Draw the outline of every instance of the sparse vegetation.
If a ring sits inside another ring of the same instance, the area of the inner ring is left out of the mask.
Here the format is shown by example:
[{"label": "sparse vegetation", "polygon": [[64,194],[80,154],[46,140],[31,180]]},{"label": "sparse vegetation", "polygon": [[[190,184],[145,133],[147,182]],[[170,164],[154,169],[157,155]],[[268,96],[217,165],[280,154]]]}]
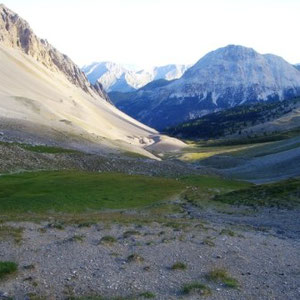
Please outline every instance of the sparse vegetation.
[{"label": "sparse vegetation", "polygon": [[13,273],[17,271],[18,267],[16,263],[15,262],[5,261],[0,262],[0,281],[8,275]]},{"label": "sparse vegetation", "polygon": [[256,207],[261,206],[273,207],[280,208],[291,209],[300,205],[300,179],[292,179],[279,182],[254,186],[247,189],[229,192],[230,193],[215,196],[213,200],[236,205],[243,205]]},{"label": "sparse vegetation", "polygon": [[220,235],[227,235],[232,237],[235,236],[235,232],[231,231],[233,230],[227,229],[222,229],[220,233]]},{"label": "sparse vegetation", "polygon": [[238,281],[234,278],[231,277],[225,269],[214,269],[207,274],[206,277],[207,280],[215,282],[219,282],[225,285],[225,287],[232,288],[236,288],[239,286]]},{"label": "sparse vegetation", "polygon": [[64,224],[60,222],[53,222],[55,223],[50,223],[46,226],[49,228],[52,228],[60,230],[64,230]]},{"label": "sparse vegetation", "polygon": [[188,224],[187,223],[177,222],[170,222],[163,224],[168,227],[170,227],[174,229],[174,231],[180,231],[188,227]]},{"label": "sparse vegetation", "polygon": [[140,235],[140,232],[135,230],[131,230],[124,232],[123,237],[124,238],[128,238],[132,236]]},{"label": "sparse vegetation", "polygon": [[0,225],[0,241],[2,240],[13,239],[15,243],[19,243],[22,241],[23,235],[23,228],[17,228],[10,226]]},{"label": "sparse vegetation", "polygon": [[147,291],[146,292],[140,293],[139,296],[140,297],[147,299],[150,299],[155,298],[155,294],[151,292]]},{"label": "sparse vegetation", "polygon": [[84,238],[84,236],[82,235],[75,235],[69,239],[71,240],[69,241],[79,242],[83,242]]},{"label": "sparse vegetation", "polygon": [[105,243],[112,244],[118,241],[117,240],[115,237],[108,235],[107,236],[103,236],[100,241],[100,243]]},{"label": "sparse vegetation", "polygon": [[197,294],[203,296],[207,296],[211,295],[211,289],[202,283],[198,282],[193,282],[191,283],[185,284],[182,289],[182,293],[187,295],[192,294]]},{"label": "sparse vegetation", "polygon": [[44,297],[42,297],[38,295],[35,293],[28,293],[27,296],[28,296],[30,300],[48,300]]},{"label": "sparse vegetation", "polygon": [[90,227],[95,224],[95,222],[91,222],[87,221],[88,222],[82,222],[78,223],[78,228]]},{"label": "sparse vegetation", "polygon": [[209,237],[207,237],[203,240],[203,244],[206,245],[211,246],[209,247],[214,247],[215,245],[214,241],[213,243],[213,238]]},{"label": "sparse vegetation", "polygon": [[31,270],[35,269],[35,266],[32,264],[28,264],[30,265],[24,265],[23,268],[25,270]]},{"label": "sparse vegetation", "polygon": [[143,262],[144,260],[144,258],[138,254],[135,253],[130,255],[127,257],[127,260],[129,263],[134,262]]},{"label": "sparse vegetation", "polygon": [[100,296],[84,296],[80,297],[68,297],[67,300],[107,300],[104,297]]},{"label": "sparse vegetation", "polygon": [[171,270],[185,270],[187,269],[187,265],[185,263],[181,262],[177,262],[171,266]]},{"label": "sparse vegetation", "polygon": [[51,146],[47,145],[34,145],[22,143],[12,142],[4,142],[0,141],[0,145],[12,146],[16,146],[24,149],[28,151],[39,153],[55,154],[74,153],[80,153],[77,151],[72,149],[68,149],[60,147]]},{"label": "sparse vegetation", "polygon": [[72,153],[78,153],[78,151],[70,149],[66,149],[64,148],[51,146],[43,145],[34,145],[22,144],[18,144],[20,147],[33,152],[44,153],[53,154]]}]

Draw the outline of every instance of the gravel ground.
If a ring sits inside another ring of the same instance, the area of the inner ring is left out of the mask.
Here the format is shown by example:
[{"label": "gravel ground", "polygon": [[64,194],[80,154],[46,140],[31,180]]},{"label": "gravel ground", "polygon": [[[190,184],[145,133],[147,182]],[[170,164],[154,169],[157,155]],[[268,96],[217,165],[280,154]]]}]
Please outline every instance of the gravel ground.
[{"label": "gravel ground", "polygon": [[[201,295],[196,293],[185,295],[181,291],[184,284],[196,281],[204,284],[210,288],[213,293],[205,299],[283,299],[300,299],[300,239],[278,236],[265,232],[238,227],[196,220],[186,220],[189,224],[182,228],[172,224],[167,225],[154,222],[148,225],[94,224],[89,227],[81,227],[77,225],[69,225],[60,229],[54,228],[47,223],[9,223],[4,225],[24,228],[22,241],[17,243],[10,239],[0,239],[0,261],[15,261],[19,264],[18,272],[0,281],[0,300],[10,296],[14,299],[67,299],[72,296],[100,295],[110,298],[119,296],[131,299],[144,299],[140,294],[147,291],[153,293],[156,299],[202,299]],[[228,288],[221,283],[212,282],[206,279],[206,274],[216,268],[222,268],[239,281],[239,288]],[[172,270],[171,266],[176,262],[186,263],[186,270]],[[112,236],[117,240],[112,243],[100,242],[104,236]],[[127,258],[133,254],[137,254],[131,261]]]},{"label": "gravel ground", "polygon": [[267,231],[271,234],[283,238],[287,238],[300,239],[300,209],[288,210],[284,209],[268,208],[253,209],[249,207],[234,207],[229,214],[218,212],[214,209],[199,209],[189,203],[185,203],[184,207],[191,218],[204,219],[211,222],[219,224],[238,225],[251,227],[256,230]]}]

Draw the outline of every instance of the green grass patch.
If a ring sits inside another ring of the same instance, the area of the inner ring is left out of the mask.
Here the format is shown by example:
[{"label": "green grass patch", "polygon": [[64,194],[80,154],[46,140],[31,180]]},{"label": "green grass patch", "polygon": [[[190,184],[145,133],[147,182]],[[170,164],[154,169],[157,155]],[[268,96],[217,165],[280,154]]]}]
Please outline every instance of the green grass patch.
[{"label": "green grass patch", "polygon": [[71,240],[69,241],[76,242],[83,242],[84,240],[84,236],[82,235],[75,235],[69,239]]},{"label": "green grass patch", "polygon": [[144,261],[144,258],[138,254],[134,253],[130,255],[127,258],[127,262],[130,263],[139,263]]},{"label": "green grass patch", "polygon": [[193,282],[191,283],[185,284],[182,289],[182,293],[187,295],[192,294],[198,294],[202,296],[207,296],[211,295],[211,289],[205,285],[201,283],[197,282]]},{"label": "green grass patch", "polygon": [[134,230],[130,230],[128,231],[127,231],[123,233],[123,238],[130,238],[128,237],[140,235],[142,234],[138,231]]},{"label": "green grass patch", "polygon": [[102,237],[100,241],[100,243],[103,243],[112,244],[118,241],[117,240],[115,237],[107,235],[107,236]]},{"label": "green grass patch", "polygon": [[139,153],[127,151],[125,152],[122,153],[122,154],[128,157],[133,158],[142,159],[146,159],[144,158],[148,159],[149,158],[145,155]]},{"label": "green grass patch", "polygon": [[211,247],[215,247],[215,242],[214,244],[213,238],[209,237],[207,237],[203,240],[203,244]]},{"label": "green grass patch", "polygon": [[4,278],[8,275],[13,273],[17,271],[18,267],[16,263],[15,262],[5,261],[0,262],[0,280]]},{"label": "green grass patch", "polygon": [[215,201],[236,205],[243,205],[255,207],[263,206],[268,207],[272,207],[290,209],[300,206],[300,179],[290,179],[284,181],[268,184],[253,186],[247,189],[235,191],[220,195],[216,195],[214,198]]},{"label": "green grass patch", "polygon": [[41,145],[35,145],[37,146],[25,144],[20,144],[19,146],[26,150],[39,153],[59,154],[66,153],[78,153],[78,151],[70,149],[66,149],[64,148],[51,146]]},{"label": "green grass patch", "polygon": [[188,223],[184,223],[179,221],[176,222],[172,221],[170,222],[164,223],[164,227],[165,226],[172,228],[173,228],[174,231],[180,231],[186,229],[189,225]]},{"label": "green grass patch", "polygon": [[84,296],[80,297],[68,297],[67,300],[105,300],[105,298],[101,296]]},{"label": "green grass patch", "polygon": [[227,235],[233,237],[236,235],[235,232],[229,229],[222,229],[220,233],[220,235]]},{"label": "green grass patch", "polygon": [[185,270],[187,269],[187,265],[185,263],[181,262],[177,262],[171,266],[171,270]]},{"label": "green grass patch", "polygon": [[47,171],[39,172],[25,173],[1,176],[0,179],[0,209],[1,213],[6,214],[34,213],[43,214],[54,212],[79,213],[112,209],[131,209],[144,207],[158,201],[160,201],[181,192],[184,188],[184,184],[172,179],[160,178],[137,175],[128,175],[116,173],[98,173],[75,171]]},{"label": "green grass patch", "polygon": [[146,292],[140,293],[139,296],[140,297],[147,299],[152,299],[156,297],[154,293],[148,291]]},{"label": "green grass patch", "polygon": [[40,153],[58,154],[69,153],[79,153],[81,152],[72,149],[68,149],[60,147],[43,145],[33,145],[21,143],[13,142],[12,143],[8,142],[4,142],[0,141],[0,145],[9,146],[18,146],[28,151]]},{"label": "green grass patch", "polygon": [[231,288],[236,288],[239,286],[238,281],[234,278],[231,277],[225,269],[214,269],[207,274],[206,277],[207,280],[215,282],[219,282],[225,285],[226,287]]}]

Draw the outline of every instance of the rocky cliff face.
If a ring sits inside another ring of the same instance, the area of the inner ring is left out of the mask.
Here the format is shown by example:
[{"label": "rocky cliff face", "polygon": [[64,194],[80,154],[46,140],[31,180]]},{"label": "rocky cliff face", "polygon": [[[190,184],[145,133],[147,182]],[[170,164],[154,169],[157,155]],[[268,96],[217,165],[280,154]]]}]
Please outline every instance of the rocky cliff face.
[{"label": "rocky cliff face", "polygon": [[97,62],[83,67],[82,70],[86,75],[90,82],[93,84],[97,82],[101,83],[107,92],[129,92],[134,91],[144,86],[153,81],[161,79],[171,80],[176,79],[182,76],[184,72],[189,68],[185,65],[177,65],[173,64],[164,66],[155,67],[145,70],[134,71],[131,69],[129,69],[122,65],[111,62]]},{"label": "rocky cliff face", "polygon": [[151,89],[142,89],[127,96],[122,95],[122,101],[117,106],[122,110],[141,121],[156,128],[160,129],[202,116],[206,114],[245,103],[273,100],[289,99],[300,95],[300,73],[296,68],[280,57],[270,54],[262,55],[250,48],[240,46],[230,45],[207,54],[188,70],[184,74],[180,79],[175,80],[164,86]]},{"label": "rocky cliff face", "polygon": [[68,79],[72,83],[81,88],[86,92],[92,95],[96,93],[108,101],[108,96],[100,84],[95,87],[89,83],[85,75],[72,61],[68,56],[62,54],[45,40],[38,38],[34,33],[27,22],[21,18],[15,13],[0,3],[0,43],[4,44],[10,47],[17,48],[21,50],[46,66],[49,70],[62,72]]}]

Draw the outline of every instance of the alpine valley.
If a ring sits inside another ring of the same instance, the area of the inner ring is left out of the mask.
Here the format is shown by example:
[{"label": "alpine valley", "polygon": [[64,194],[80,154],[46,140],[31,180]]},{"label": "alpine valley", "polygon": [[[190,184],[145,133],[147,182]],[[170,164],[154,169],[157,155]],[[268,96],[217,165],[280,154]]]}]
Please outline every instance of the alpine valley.
[{"label": "alpine valley", "polygon": [[[276,55],[260,54],[251,48],[231,45],[209,53],[192,66],[172,64],[145,69],[110,62],[95,62],[81,69],[45,39],[38,38],[27,22],[2,3],[0,6],[0,300],[300,300],[300,70]],[[199,50],[184,42],[191,35],[200,45],[205,43],[204,33],[214,39],[222,38],[210,28],[214,21],[218,31],[227,24],[230,11],[207,15],[212,22],[201,28],[202,19],[209,12],[208,3],[233,1],[10,1],[11,5],[32,16],[32,28],[38,27],[42,34],[48,28],[49,39],[67,42],[72,49],[70,55],[93,60],[92,53],[126,59],[168,62],[180,48],[178,61],[190,55],[190,50]],[[288,28],[294,39],[288,45],[270,21],[273,11],[269,10],[263,13],[263,22],[284,47],[295,47],[297,25]],[[235,15],[252,15],[243,6],[248,1],[239,1]],[[278,0],[278,1],[251,1],[251,7],[263,12],[257,3],[281,1],[291,6],[291,1]],[[251,19],[250,31],[260,14]],[[166,9],[163,3],[173,3]],[[237,25],[244,29],[245,22]]]}]

